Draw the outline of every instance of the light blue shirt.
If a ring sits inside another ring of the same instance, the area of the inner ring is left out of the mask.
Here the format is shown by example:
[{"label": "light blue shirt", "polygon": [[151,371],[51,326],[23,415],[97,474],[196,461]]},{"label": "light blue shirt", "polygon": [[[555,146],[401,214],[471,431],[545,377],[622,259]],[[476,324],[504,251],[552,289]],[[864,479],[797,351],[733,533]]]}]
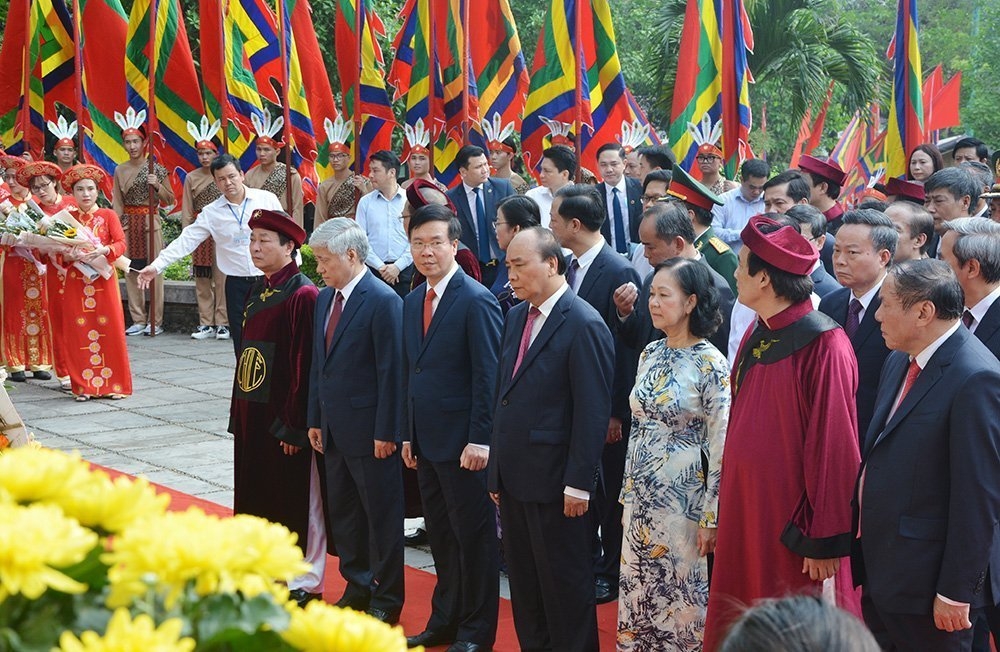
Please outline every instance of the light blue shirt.
[{"label": "light blue shirt", "polygon": [[763,193],[755,201],[748,201],[742,194],[741,186],[725,192],[718,197],[724,202],[722,206],[713,207],[713,221],[712,226],[715,234],[728,244],[737,254],[742,246],[741,232],[748,222],[750,218],[765,211]]},{"label": "light blue shirt", "polygon": [[400,187],[392,198],[387,198],[378,190],[368,193],[359,200],[356,213],[356,221],[366,232],[370,246],[365,263],[378,271],[388,261],[392,261],[401,272],[412,264],[409,242],[403,227],[402,210],[406,200],[405,192]]}]

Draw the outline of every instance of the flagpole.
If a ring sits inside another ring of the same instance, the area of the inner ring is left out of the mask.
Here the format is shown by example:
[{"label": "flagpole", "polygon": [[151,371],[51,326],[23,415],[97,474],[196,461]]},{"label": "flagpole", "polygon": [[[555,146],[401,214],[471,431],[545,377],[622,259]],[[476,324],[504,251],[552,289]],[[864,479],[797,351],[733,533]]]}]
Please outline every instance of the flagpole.
[{"label": "flagpole", "polygon": [[73,21],[75,53],[75,98],[77,107],[76,114],[78,143],[78,158],[81,163],[86,161],[84,150],[84,126],[83,77],[83,55],[81,37],[82,30],[81,25],[80,5],[79,0],[73,0]]},{"label": "flagpole", "polygon": [[29,131],[30,127],[31,95],[30,83],[31,75],[31,58],[30,51],[32,34],[31,25],[31,12],[32,0],[24,0],[25,10],[25,37],[23,49],[22,86],[23,91],[21,120],[23,151],[30,155]]},{"label": "flagpole", "polygon": [[283,108],[286,173],[285,177],[286,195],[286,205],[290,216],[293,210],[291,191],[291,152],[292,144],[290,115],[289,56],[287,45],[287,28],[285,23],[286,13],[286,6],[284,0],[276,0],[278,13],[280,54],[282,85],[284,95]]},{"label": "flagpole", "polygon": [[[157,31],[158,13],[157,0],[150,0],[149,15],[149,65],[147,111],[147,145],[148,149],[147,168],[147,181],[155,176],[153,144],[158,128],[155,109],[155,101],[157,50]],[[147,185],[148,193],[147,240],[147,257],[154,251],[155,223],[156,212],[158,205],[158,191],[154,191],[152,187]],[[156,282],[149,285],[149,294],[150,300],[148,314],[149,337],[156,337]],[[174,0],[165,0],[169,2]]]},{"label": "flagpole", "polygon": [[230,3],[226,0],[220,3],[219,30],[220,47],[222,58],[220,68],[219,91],[221,95],[219,99],[220,103],[221,135],[222,151],[228,153],[229,142],[228,133],[229,118],[228,114],[227,63],[227,56],[228,52],[226,44],[225,18]]},{"label": "flagpole", "polygon": [[582,127],[582,73],[583,59],[582,36],[582,2],[578,0],[574,5],[574,31],[575,73],[575,103],[574,132],[577,157],[576,183],[580,183],[582,179],[582,156],[583,152]]},{"label": "flagpole", "polygon": [[428,95],[428,127],[430,135],[429,160],[431,175],[435,176],[436,170],[434,160],[438,136],[435,129],[436,123],[436,83],[437,67],[436,24],[434,8],[435,4],[434,0],[423,0],[427,3],[428,29],[428,79],[429,84]]},{"label": "flagpole", "polygon": [[361,113],[361,87],[363,67],[363,36],[364,22],[365,0],[356,0],[355,7],[355,29],[356,41],[357,75],[353,93],[354,153],[354,162],[355,174],[361,176],[364,172],[364,162],[361,149],[361,132],[363,125]]},{"label": "flagpole", "polygon": [[469,144],[470,125],[469,86],[470,73],[469,69],[470,57],[469,28],[470,17],[469,12],[469,4],[471,0],[461,0],[460,6],[463,38],[462,47],[462,52],[463,62],[462,66],[463,76],[463,84],[462,95],[463,99],[462,108],[462,126],[463,130],[464,144]]}]

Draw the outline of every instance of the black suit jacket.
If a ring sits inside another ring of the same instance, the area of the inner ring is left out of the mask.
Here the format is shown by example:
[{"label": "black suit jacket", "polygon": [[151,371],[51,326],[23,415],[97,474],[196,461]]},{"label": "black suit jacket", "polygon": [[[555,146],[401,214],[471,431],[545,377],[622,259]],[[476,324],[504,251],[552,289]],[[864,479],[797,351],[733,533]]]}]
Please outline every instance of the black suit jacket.
[{"label": "black suit jacket", "polygon": [[404,440],[411,441],[416,455],[434,462],[457,461],[468,443],[490,445],[502,317],[499,304],[492,293],[458,268],[440,299],[426,335],[423,331],[423,309],[427,288],[426,282],[414,289],[404,300],[403,321],[405,428]]},{"label": "black suit jacket", "polygon": [[821,263],[810,275],[814,285],[814,291],[821,299],[827,295],[843,287],[837,282],[836,278],[829,274]]},{"label": "black suit jacket", "polygon": [[[858,387],[856,397],[858,428],[859,435],[863,436],[867,431],[875,406],[876,395],[879,388],[879,379],[884,363],[890,352],[886,346],[879,324],[875,319],[875,313],[881,304],[880,296],[876,293],[865,312],[858,329],[851,341],[858,365]],[[842,326],[846,323],[849,302],[853,296],[849,288],[843,287],[821,298],[819,310],[832,318]],[[860,442],[863,451],[865,442]]]},{"label": "black suit jacket", "polygon": [[585,301],[568,289],[557,302],[525,354],[516,375],[513,371],[530,304],[526,301],[512,308],[507,315],[502,340],[491,449],[488,467],[488,485],[491,492],[505,491],[521,502],[549,503],[561,501],[566,486],[593,491],[604,446],[611,409],[610,395],[614,369],[613,337],[599,314]]},{"label": "black suit jacket", "polygon": [[[487,229],[489,236],[492,250],[499,253],[501,260],[503,255],[496,241],[495,227],[497,204],[503,199],[516,193],[508,180],[490,177],[483,185],[483,199],[486,218],[489,222]],[[470,210],[468,199],[463,182],[445,192],[455,206],[461,227],[460,241],[464,244],[478,257],[479,249],[476,222]]]},{"label": "black suit jacket", "polygon": [[872,422],[867,434],[860,486],[860,549],[853,554],[856,581],[864,583],[877,607],[890,613],[930,615],[935,594],[976,607],[993,604],[1000,592],[1000,488],[997,483],[1000,468],[1000,363],[962,326],[932,356],[890,418],[890,411],[908,370],[909,355],[894,351],[885,363]]},{"label": "black suit jacket", "polygon": [[[628,236],[631,242],[636,243],[640,242],[638,232],[643,210],[642,203],[642,187],[638,180],[625,176],[626,186],[626,197],[622,198],[622,208],[627,211],[628,221]],[[611,243],[611,230],[613,226],[613,215],[611,207],[607,204],[607,185],[604,181],[596,185],[605,211],[606,218],[601,228],[601,232],[606,242]]]},{"label": "black suit jacket", "polygon": [[827,233],[825,241],[820,253],[820,259],[824,268],[831,276],[835,276],[833,261],[833,252],[836,240],[834,235],[831,233]]},{"label": "black suit jacket", "polygon": [[995,300],[987,311],[980,323],[976,325],[975,336],[1000,360],[1000,300]]},{"label": "black suit jacket", "polygon": [[322,428],[325,449],[334,449],[347,456],[374,456],[374,440],[400,442],[402,359],[402,301],[392,288],[374,276],[367,268],[345,304],[334,335],[331,350],[327,352],[325,340],[325,325],[335,294],[334,288],[322,289],[317,299],[315,315],[308,420],[309,427]]}]

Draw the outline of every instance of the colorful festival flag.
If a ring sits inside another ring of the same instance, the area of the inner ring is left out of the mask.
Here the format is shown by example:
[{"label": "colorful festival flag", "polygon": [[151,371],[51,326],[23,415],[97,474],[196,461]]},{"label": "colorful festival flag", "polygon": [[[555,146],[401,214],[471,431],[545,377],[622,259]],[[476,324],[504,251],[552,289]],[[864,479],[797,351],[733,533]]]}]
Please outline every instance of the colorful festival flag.
[{"label": "colorful festival flag", "polygon": [[[291,163],[298,171],[303,180],[304,199],[307,203],[315,201],[315,190],[318,185],[314,164],[316,153],[316,144],[309,104],[306,98],[306,93],[297,40],[292,25],[292,12],[297,0],[277,0],[278,13],[281,17],[281,34],[284,40],[285,61],[281,79],[275,80],[281,91],[280,95],[287,105],[282,107],[285,111],[287,133],[290,139],[286,146],[291,148]],[[309,5],[303,5],[307,12]]]},{"label": "colorful festival flag", "polygon": [[469,4],[469,33],[475,35],[470,44],[471,65],[474,77],[474,85],[478,93],[478,111],[480,119],[475,126],[481,138],[480,122],[493,120],[498,114],[502,125],[513,124],[516,130],[520,130],[522,113],[529,88],[529,77],[516,24],[508,0],[477,0]]},{"label": "colorful festival flag", "polygon": [[28,95],[24,91],[24,58],[30,32],[29,27],[30,0],[16,0],[9,6],[5,28],[3,43],[0,49],[0,145],[10,149],[11,153],[19,153],[24,149],[21,141],[23,124],[20,117],[24,99]]},{"label": "colorful festival flag", "polygon": [[893,81],[885,148],[887,177],[900,177],[906,175],[909,153],[924,140],[924,111],[921,86],[922,74],[918,37],[917,0],[898,0],[895,32],[886,55],[893,61]]}]

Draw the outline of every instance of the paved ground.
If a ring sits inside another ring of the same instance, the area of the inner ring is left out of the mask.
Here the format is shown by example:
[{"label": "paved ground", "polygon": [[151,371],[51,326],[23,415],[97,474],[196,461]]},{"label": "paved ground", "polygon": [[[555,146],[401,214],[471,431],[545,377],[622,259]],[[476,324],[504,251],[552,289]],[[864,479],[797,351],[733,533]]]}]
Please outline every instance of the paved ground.
[{"label": "paved ground", "polygon": [[[103,399],[77,403],[69,393],[60,390],[57,381],[14,383],[9,395],[35,439],[47,447],[78,452],[88,461],[131,474],[142,474],[151,481],[231,508],[233,501],[233,436],[227,432],[233,370],[235,362],[231,341],[196,341],[185,335],[167,333],[153,338],[138,336],[128,338],[133,376],[134,396],[118,401]],[[433,564],[428,548],[406,549],[406,564],[433,572]],[[502,582],[502,595],[508,596],[505,577]]]}]

